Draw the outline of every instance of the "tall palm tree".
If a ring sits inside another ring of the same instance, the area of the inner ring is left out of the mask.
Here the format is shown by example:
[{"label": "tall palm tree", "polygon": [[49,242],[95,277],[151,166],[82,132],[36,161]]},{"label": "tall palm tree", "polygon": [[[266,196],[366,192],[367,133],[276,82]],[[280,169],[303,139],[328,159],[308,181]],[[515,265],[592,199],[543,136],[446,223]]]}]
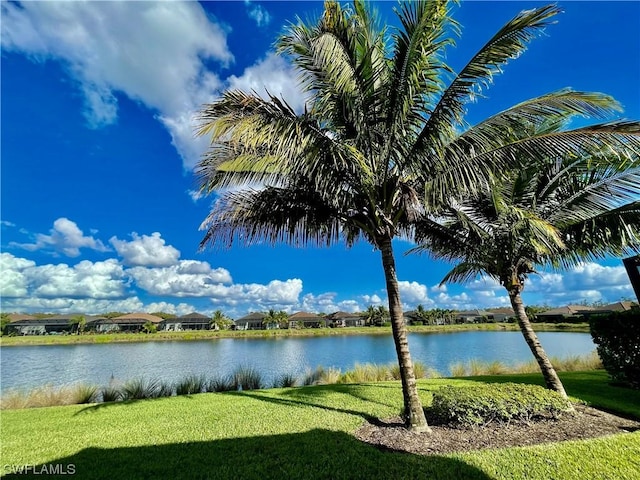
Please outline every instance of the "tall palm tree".
[{"label": "tall palm tree", "polygon": [[448,209],[442,210],[436,220],[427,221],[417,228],[417,238],[424,242],[412,251],[428,251],[436,258],[459,262],[442,281],[466,281],[483,274],[495,279],[506,289],[523,335],[543,374],[547,387],[566,397],[565,389],[532,327],[521,297],[527,277],[536,271],[534,266],[567,267],[588,259],[602,258],[609,254],[618,256],[640,249],[640,151],[637,145],[619,146],[614,155],[609,149],[597,150],[590,156],[559,158],[553,156],[501,177],[495,184],[466,199],[453,201]]},{"label": "tall palm tree", "polygon": [[[343,241],[349,246],[364,238],[381,253],[394,341],[400,368],[406,423],[413,430],[429,430],[418,394],[403,318],[392,239],[412,236],[414,222],[449,198],[454,191],[477,188],[491,179],[491,172],[513,164],[521,153],[539,149],[561,153],[573,151],[596,141],[588,130],[547,136],[502,136],[503,144],[494,143],[491,129],[507,130],[496,122],[476,131],[464,124],[464,108],[509,59],[516,58],[559,10],[551,5],[520,13],[497,32],[456,76],[443,62],[444,48],[452,44],[457,28],[447,0],[418,1],[400,4],[396,11],[401,27],[389,34],[362,0],[355,0],[351,8],[343,8],[335,1],[327,0],[322,17],[314,24],[293,24],[277,43],[279,53],[288,55],[299,74],[300,84],[310,97],[303,112],[297,114],[285,101],[270,94],[267,99],[235,90],[225,92],[220,99],[201,109],[199,135],[211,135],[211,148],[198,166],[202,192],[220,195],[202,226],[207,231],[200,246],[286,242],[293,245],[330,245]],[[612,104],[607,97],[563,91],[550,98],[534,100],[513,110],[510,122],[534,121],[558,112],[599,113]],[[614,126],[600,129],[600,137],[621,135]],[[447,74],[454,80],[445,83]]]}]

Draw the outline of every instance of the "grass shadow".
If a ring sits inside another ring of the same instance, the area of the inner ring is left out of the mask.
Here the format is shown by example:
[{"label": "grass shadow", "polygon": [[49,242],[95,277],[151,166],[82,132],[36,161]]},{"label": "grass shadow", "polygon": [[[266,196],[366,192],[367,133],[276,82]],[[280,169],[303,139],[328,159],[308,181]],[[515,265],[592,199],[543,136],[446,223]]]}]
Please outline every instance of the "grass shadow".
[{"label": "grass shadow", "polygon": [[[169,478],[174,479],[244,479],[364,479],[368,480],[407,479],[469,479],[486,480],[490,478],[482,470],[453,458],[434,456],[423,456],[379,450],[361,442],[346,433],[315,429],[303,433],[244,438],[236,438],[211,441],[107,449],[86,448],[72,455],[31,467],[33,476],[57,468],[66,472],[73,471],[77,478],[92,480]],[[10,466],[5,466],[6,478],[25,478],[24,474],[11,473]],[[70,475],[52,475],[64,479]]]}]

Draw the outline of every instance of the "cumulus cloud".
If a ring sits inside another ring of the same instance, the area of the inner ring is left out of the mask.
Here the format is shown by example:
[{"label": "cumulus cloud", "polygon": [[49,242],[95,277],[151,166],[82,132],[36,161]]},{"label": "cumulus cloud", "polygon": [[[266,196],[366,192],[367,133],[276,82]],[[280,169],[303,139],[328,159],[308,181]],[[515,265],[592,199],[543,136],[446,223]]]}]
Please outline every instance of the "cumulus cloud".
[{"label": "cumulus cloud", "polygon": [[181,297],[197,297],[214,296],[222,289],[229,288],[222,285],[232,283],[231,275],[228,270],[221,268],[213,269],[208,262],[189,260],[181,260],[174,265],[160,268],[134,267],[127,270],[128,275],[134,280],[137,286],[154,295]]},{"label": "cumulus cloud", "polygon": [[248,16],[254,20],[259,27],[265,26],[269,24],[271,20],[271,17],[269,13],[265,8],[260,5],[254,3],[249,0],[245,0],[246,7]]},{"label": "cumulus cloud", "polygon": [[113,1],[109,2],[2,2],[2,49],[21,52],[36,60],[51,59],[61,60],[67,66],[69,74],[77,81],[85,100],[85,115],[90,126],[96,127],[115,122],[117,117],[117,94],[121,93],[151,109],[168,130],[187,167],[193,167],[206,145],[206,141],[195,142],[193,138],[193,113],[204,103],[210,101],[217,95],[222,83],[218,76],[206,69],[204,62],[212,60],[226,66],[234,58],[228,48],[224,29],[209,18],[198,2],[143,2]]},{"label": "cumulus cloud", "polygon": [[538,276],[532,276],[524,293],[534,294],[541,299],[539,303],[554,305],[562,305],[586,302],[590,303],[597,302],[609,303],[618,301],[622,298],[633,297],[633,290],[624,266],[605,266],[591,262],[586,262],[560,273],[543,272]]},{"label": "cumulus cloud", "polygon": [[265,58],[259,61],[254,65],[245,69],[242,75],[238,77],[233,75],[228,78],[228,86],[232,89],[237,89],[249,93],[255,92],[263,98],[268,99],[267,92],[275,96],[284,98],[287,103],[297,112],[303,112],[305,103],[305,97],[301,91],[296,80],[297,75],[292,66],[281,57],[270,51]]},{"label": "cumulus cloud", "polygon": [[294,309],[311,312],[321,312],[328,314],[338,311],[350,312],[351,313],[361,311],[362,308],[358,302],[354,300],[349,300],[337,301],[337,293],[333,292],[327,292],[322,294],[316,295],[310,293],[303,296],[301,303]]},{"label": "cumulus cloud", "polygon": [[8,253],[0,253],[0,271],[3,273],[0,276],[0,296],[3,300],[4,305],[7,298],[16,297],[23,297],[28,295],[28,279],[25,272],[36,266],[35,262],[25,259],[16,257]]},{"label": "cumulus cloud", "polygon": [[177,264],[180,255],[180,251],[169,245],[165,245],[165,241],[159,232],[155,232],[150,236],[144,235],[140,236],[135,232],[131,235],[134,240],[130,241],[120,240],[114,236],[109,241],[114,247],[116,251],[123,259],[124,265],[131,266],[165,267]]},{"label": "cumulus cloud", "polygon": [[427,287],[417,282],[399,281],[398,284],[401,297],[407,306],[415,307],[417,304],[421,304],[426,307],[433,304],[433,302],[428,296]]},{"label": "cumulus cloud", "polygon": [[88,298],[99,299],[108,299],[121,298],[126,295],[127,282],[125,278],[123,267],[114,259],[101,262],[82,261],[73,267],[66,264],[49,264],[37,266],[33,261],[16,257],[8,253],[3,253],[1,257],[1,263],[3,275],[0,281],[0,292],[4,298],[8,297],[17,298],[30,297],[34,299]]},{"label": "cumulus cloud", "polygon": [[85,248],[101,252],[110,251],[101,241],[91,236],[85,236],[82,230],[80,230],[76,223],[64,217],[56,220],[50,230],[50,235],[40,234],[36,234],[34,243],[22,243],[12,242],[9,246],[25,249],[31,251],[46,249],[51,249],[57,253],[62,253],[69,257],[76,257],[80,255],[80,249]]}]

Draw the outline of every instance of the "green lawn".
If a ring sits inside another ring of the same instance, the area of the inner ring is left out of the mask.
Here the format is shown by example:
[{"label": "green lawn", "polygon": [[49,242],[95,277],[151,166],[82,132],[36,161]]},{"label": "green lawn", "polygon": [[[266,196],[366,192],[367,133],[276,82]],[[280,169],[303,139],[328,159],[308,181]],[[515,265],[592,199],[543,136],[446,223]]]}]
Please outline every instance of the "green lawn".
[{"label": "green lawn", "polygon": [[[341,479],[403,479],[407,478],[480,479],[637,479],[640,468],[640,432],[586,441],[428,457],[377,450],[356,440],[351,434],[366,418],[396,415],[402,400],[399,383],[338,385],[244,392],[206,394],[122,403],[60,407],[0,412],[2,431],[1,462],[4,473],[21,465],[35,466],[36,472],[55,464],[72,465],[77,478],[100,479],[175,478],[250,479],[278,478]],[[561,374],[570,394],[594,404],[640,416],[640,392],[608,386],[605,372]],[[418,382],[424,403],[429,405],[432,391],[446,384],[471,385],[478,379],[438,379]],[[535,375],[484,378],[484,380],[538,381]]]},{"label": "green lawn", "polygon": [[[220,331],[208,330],[176,332],[158,332],[150,334],[142,333],[116,333],[69,335],[0,336],[0,346],[44,345],[139,342],[156,341],[187,341],[234,337],[249,338],[300,336],[362,335],[370,335],[374,334],[391,335],[391,327],[349,327],[347,328],[323,328],[237,331],[224,330]],[[409,332],[423,333],[434,332],[453,332],[478,330],[519,331],[518,325],[514,323],[486,323],[484,324],[469,324],[434,326],[412,326],[408,327]],[[570,324],[564,323],[535,323],[535,331],[554,331],[589,332],[589,325],[585,323]]]}]

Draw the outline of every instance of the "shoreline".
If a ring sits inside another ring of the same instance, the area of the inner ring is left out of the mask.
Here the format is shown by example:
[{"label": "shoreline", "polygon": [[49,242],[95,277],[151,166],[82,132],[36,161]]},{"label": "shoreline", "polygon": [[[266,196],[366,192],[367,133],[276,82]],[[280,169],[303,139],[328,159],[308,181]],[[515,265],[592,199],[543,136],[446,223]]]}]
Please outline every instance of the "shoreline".
[{"label": "shoreline", "polygon": [[[213,330],[200,330],[177,332],[135,333],[118,333],[67,335],[15,336],[0,336],[0,347],[25,346],[125,343],[167,341],[188,341],[209,340],[223,338],[267,338],[290,337],[344,336],[353,335],[391,335],[391,327],[345,327],[340,328],[261,330],[236,331],[232,330],[217,331]],[[484,324],[468,324],[433,326],[407,326],[408,333],[452,333],[466,331],[521,331],[516,323],[488,323]],[[555,331],[589,333],[589,323],[574,324],[560,323],[533,323],[536,332]]]}]

